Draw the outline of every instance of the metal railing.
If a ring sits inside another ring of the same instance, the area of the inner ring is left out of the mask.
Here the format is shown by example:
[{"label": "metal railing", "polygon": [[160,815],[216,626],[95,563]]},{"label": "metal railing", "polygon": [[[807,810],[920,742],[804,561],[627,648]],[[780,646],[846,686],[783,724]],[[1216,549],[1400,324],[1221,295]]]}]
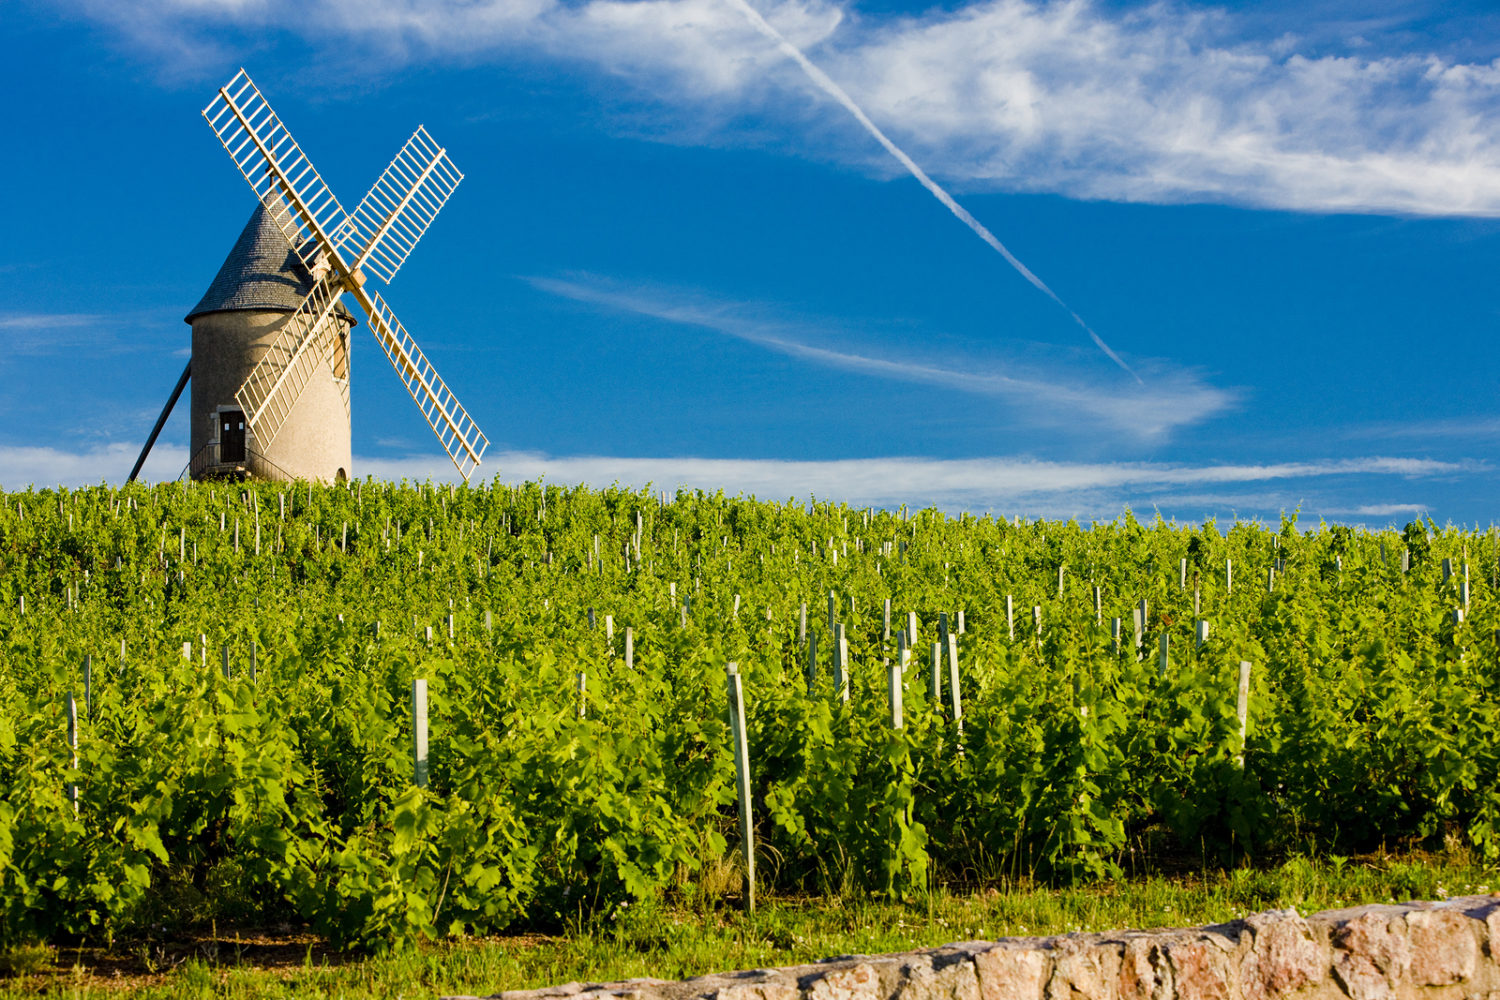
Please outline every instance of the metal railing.
[{"label": "metal railing", "polygon": [[244,449],[244,458],[234,461],[221,461],[219,442],[209,442],[193,455],[177,478],[196,479],[202,477],[245,477],[265,480],[291,482],[297,478],[248,445]]}]

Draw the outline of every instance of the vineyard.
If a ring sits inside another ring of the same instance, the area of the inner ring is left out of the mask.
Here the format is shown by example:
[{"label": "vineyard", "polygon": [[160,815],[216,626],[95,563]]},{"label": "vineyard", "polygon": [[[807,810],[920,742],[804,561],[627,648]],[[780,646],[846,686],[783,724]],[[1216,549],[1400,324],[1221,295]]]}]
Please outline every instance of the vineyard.
[{"label": "vineyard", "polygon": [[[1328,526],[1188,526],[1132,519],[1090,526],[609,489],[364,483],[329,486],[227,483],[0,493],[0,942],[105,938],[207,896],[299,920],[342,945],[376,947],[430,935],[480,933],[665,896],[704,900],[747,892],[741,807],[747,806],[759,889],[891,894],[1019,876],[1062,882],[1128,876],[1149,845],[1220,865],[1296,851],[1351,853],[1389,845],[1464,846],[1491,860],[1500,855],[1500,628],[1496,535],[1419,524],[1375,534]],[[737,684],[746,724],[737,732],[729,701]]]}]

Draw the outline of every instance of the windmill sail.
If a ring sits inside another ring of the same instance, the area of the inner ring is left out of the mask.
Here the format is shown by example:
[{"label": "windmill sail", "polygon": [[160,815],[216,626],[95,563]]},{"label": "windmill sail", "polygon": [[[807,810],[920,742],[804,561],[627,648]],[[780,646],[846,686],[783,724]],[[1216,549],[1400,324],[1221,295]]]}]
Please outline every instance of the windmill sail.
[{"label": "windmill sail", "polygon": [[423,127],[419,127],[351,214],[348,224],[337,236],[344,259],[354,259],[351,270],[366,268],[389,284],[463,177],[443,148],[437,145]]},{"label": "windmill sail", "polygon": [[[488,441],[386,304],[364,286],[363,266],[390,282],[463,177],[442,148],[419,126],[350,217],[242,68],[203,111],[203,116],[316,281],[314,287],[235,395],[260,443],[273,441],[320,364],[332,364],[338,324],[331,315],[341,293],[348,290],[369,318],[369,326],[415,403],[466,481],[480,462]],[[347,381],[340,383],[347,414]]]},{"label": "windmill sail", "polygon": [[488,441],[390,309],[377,294],[369,293],[373,307],[369,313],[370,327],[398,375],[442,445],[466,481],[480,463]]},{"label": "windmill sail", "polygon": [[242,68],[201,112],[235,164],[262,202],[273,205],[284,201],[290,212],[273,212],[279,226],[310,270],[319,268],[319,256],[335,247],[329,235],[347,226],[346,213],[309,160]]},{"label": "windmill sail", "polygon": [[297,310],[281,328],[275,340],[237,392],[236,396],[261,448],[268,447],[276,437],[306,385],[321,364],[329,364],[338,336],[338,323],[334,314],[340,292],[326,277],[316,282]]}]

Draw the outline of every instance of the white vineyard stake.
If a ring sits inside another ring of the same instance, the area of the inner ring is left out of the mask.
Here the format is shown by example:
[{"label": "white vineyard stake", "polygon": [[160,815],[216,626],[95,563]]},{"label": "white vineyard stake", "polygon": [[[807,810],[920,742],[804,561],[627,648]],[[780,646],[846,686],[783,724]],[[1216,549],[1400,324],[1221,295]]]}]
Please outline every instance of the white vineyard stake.
[{"label": "white vineyard stake", "polygon": [[1247,661],[1241,661],[1239,665],[1236,709],[1241,745],[1241,750],[1237,757],[1237,764],[1241,769],[1244,765],[1244,745],[1247,736],[1250,686],[1252,665]]},{"label": "white vineyard stake", "polygon": [[949,635],[947,648],[949,672],[949,691],[951,712],[952,718],[961,736],[963,731],[963,717],[960,690],[960,674],[958,657],[957,636]]},{"label": "white vineyard stake", "polygon": [[888,693],[892,728],[901,729],[904,725],[903,698],[903,680],[910,653],[907,647],[905,633],[898,633],[897,656],[891,663],[888,674]]},{"label": "white vineyard stake", "polygon": [[414,679],[412,687],[412,699],[414,784],[421,789],[428,785],[429,770],[428,747],[428,692],[426,679]]},{"label": "white vineyard stake", "polygon": [[[71,770],[75,772],[79,770],[78,747],[78,724],[76,700],[70,691],[67,696],[65,708],[67,717],[67,739],[71,756]],[[68,795],[76,817],[79,810],[79,788],[76,780],[68,785]]]},{"label": "white vineyard stake", "polygon": [[735,661],[727,665],[726,684],[735,762],[742,863],[745,869],[747,910],[753,912],[755,905],[755,856],[751,807],[751,781],[746,724],[746,716],[741,679]]}]

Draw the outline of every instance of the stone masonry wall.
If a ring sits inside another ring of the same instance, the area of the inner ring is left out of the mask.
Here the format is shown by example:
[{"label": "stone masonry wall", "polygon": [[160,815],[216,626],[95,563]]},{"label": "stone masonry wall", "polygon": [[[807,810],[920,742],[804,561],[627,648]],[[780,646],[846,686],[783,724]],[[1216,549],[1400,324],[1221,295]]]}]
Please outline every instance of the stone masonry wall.
[{"label": "stone masonry wall", "polygon": [[645,979],[614,983],[570,984],[549,989],[494,993],[496,1000],[1279,1000],[1500,1000],[1500,897],[1499,893],[1444,901],[1365,906],[1301,916],[1291,910],[1267,912],[1225,924],[1191,929],[1123,932],[969,942],[893,955],[837,957],[811,965],[716,974],[678,982]]}]

